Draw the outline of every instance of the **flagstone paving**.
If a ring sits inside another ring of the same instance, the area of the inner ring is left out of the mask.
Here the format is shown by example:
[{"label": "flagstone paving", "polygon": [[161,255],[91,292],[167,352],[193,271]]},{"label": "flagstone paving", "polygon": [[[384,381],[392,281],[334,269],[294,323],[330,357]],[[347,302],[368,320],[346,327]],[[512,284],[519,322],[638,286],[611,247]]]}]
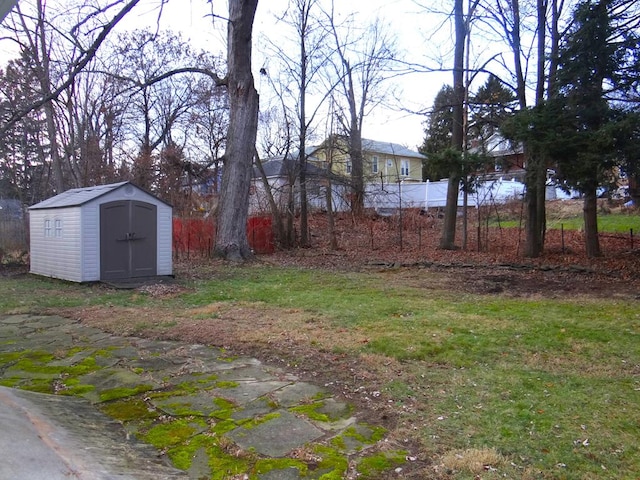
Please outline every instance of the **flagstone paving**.
[{"label": "flagstone paving", "polygon": [[[0,315],[0,385],[39,393],[21,393],[34,409],[51,404],[50,398],[57,399],[57,412],[51,421],[81,443],[83,432],[96,431],[83,425],[76,412],[92,409],[96,414],[93,424],[103,422],[105,436],[116,442],[115,449],[130,444],[128,459],[140,457],[145,469],[116,478],[144,478],[151,465],[158,467],[156,478],[241,478],[263,480],[327,479],[356,478],[379,478],[382,470],[394,469],[403,463],[406,452],[377,449],[384,436],[384,429],[359,422],[352,406],[340,401],[319,386],[304,382],[284,371],[263,365],[256,359],[230,356],[223,350],[207,346],[112,335],[63,317],[54,316]],[[118,458],[105,450],[100,454],[111,459]],[[149,446],[155,447],[153,458],[149,460]],[[43,408],[45,417],[52,409]]]}]

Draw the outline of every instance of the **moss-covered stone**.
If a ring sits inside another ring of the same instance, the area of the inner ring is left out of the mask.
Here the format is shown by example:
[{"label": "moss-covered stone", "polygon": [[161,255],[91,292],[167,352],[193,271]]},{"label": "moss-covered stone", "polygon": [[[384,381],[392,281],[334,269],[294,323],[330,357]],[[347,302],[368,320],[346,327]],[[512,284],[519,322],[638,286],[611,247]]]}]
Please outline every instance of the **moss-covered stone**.
[{"label": "moss-covered stone", "polygon": [[153,389],[153,386],[151,385],[142,384],[131,388],[125,387],[115,388],[102,391],[99,395],[99,402],[105,402],[134,396],[141,393],[146,392]]},{"label": "moss-covered stone", "polygon": [[121,421],[126,422],[151,418],[156,418],[159,414],[149,407],[143,400],[135,398],[129,398],[127,399],[120,400],[107,404],[103,404],[101,408],[103,412],[111,417]]},{"label": "moss-covered stone", "polygon": [[253,467],[251,473],[257,475],[262,475],[277,470],[284,470],[292,468],[296,468],[301,476],[306,476],[309,469],[307,464],[300,460],[288,458],[272,458],[268,459],[259,459]]},{"label": "moss-covered stone", "polygon": [[206,424],[193,419],[177,419],[168,422],[155,425],[144,434],[143,439],[157,448],[162,449],[180,444],[184,442],[206,427]]},{"label": "moss-covered stone", "polygon": [[293,413],[301,414],[312,420],[323,422],[328,422],[332,419],[326,414],[318,411],[324,404],[321,402],[315,402],[290,408],[289,410]]},{"label": "moss-covered stone", "polygon": [[315,471],[310,473],[310,477],[315,479],[316,478],[323,480],[343,480],[348,469],[348,458],[336,449],[325,445],[316,445],[313,450],[320,458]]},{"label": "moss-covered stone", "polygon": [[380,477],[381,473],[385,472],[405,463],[407,452],[405,451],[395,451],[391,452],[381,452],[374,455],[362,458],[358,463],[357,469],[359,474],[359,478],[364,479],[375,479]]}]

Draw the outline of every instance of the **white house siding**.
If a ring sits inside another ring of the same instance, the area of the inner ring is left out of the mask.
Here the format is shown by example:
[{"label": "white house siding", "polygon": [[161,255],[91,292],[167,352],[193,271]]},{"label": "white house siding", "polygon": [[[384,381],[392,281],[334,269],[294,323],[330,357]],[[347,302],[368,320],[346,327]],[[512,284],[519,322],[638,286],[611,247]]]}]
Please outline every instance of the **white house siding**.
[{"label": "white house siding", "polygon": [[[80,207],[73,207],[45,210],[35,210],[30,212],[31,250],[31,273],[78,282],[82,280],[82,271],[81,256],[78,252],[82,252]],[[49,219],[51,229],[49,237],[45,235],[45,223]],[[56,220],[61,221],[61,229],[58,235],[56,231]]]}]

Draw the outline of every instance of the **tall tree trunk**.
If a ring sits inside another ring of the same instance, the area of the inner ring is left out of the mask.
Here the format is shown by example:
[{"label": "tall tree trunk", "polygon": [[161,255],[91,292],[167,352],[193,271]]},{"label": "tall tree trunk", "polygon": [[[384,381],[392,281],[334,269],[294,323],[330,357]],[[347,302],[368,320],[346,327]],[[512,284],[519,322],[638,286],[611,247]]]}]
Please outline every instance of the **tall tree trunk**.
[{"label": "tall tree trunk", "polygon": [[[454,12],[455,30],[455,46],[453,76],[454,102],[453,107],[453,127],[451,148],[461,153],[463,149],[464,121],[463,123],[464,109],[464,53],[466,30],[463,8],[463,0],[455,0]],[[457,158],[452,158],[450,167],[443,228],[439,246],[442,249],[455,249],[455,240],[459,187],[461,176],[461,168]]]},{"label": "tall tree trunk", "polygon": [[37,0],[37,10],[38,14],[36,39],[37,45],[32,45],[34,58],[36,64],[38,69],[37,75],[43,97],[50,99],[43,104],[50,147],[50,155],[53,168],[56,193],[62,193],[66,188],[61,156],[59,151],[57,130],[55,122],[55,115],[52,97],[50,70],[49,48],[47,41],[45,23],[45,6],[42,0]]},{"label": "tall tree trunk", "polygon": [[246,233],[251,172],[257,134],[259,99],[255,86],[251,69],[252,29],[258,0],[229,0],[228,49],[227,55],[228,71],[227,86],[229,95],[230,113],[226,152],[218,212],[216,238],[214,254],[229,260],[241,261],[252,257]]},{"label": "tall tree trunk", "polygon": [[[301,90],[299,103],[300,115],[299,167],[300,193],[300,246],[307,247],[310,245],[308,233],[308,212],[306,176],[307,172],[306,139],[307,133],[306,108],[306,95],[308,59],[306,47],[306,35],[302,34],[300,40]],[[305,26],[303,30],[306,32],[306,22],[302,22]]]},{"label": "tall tree trunk", "polygon": [[352,69],[346,58],[343,62],[346,68],[348,85],[347,94],[347,98],[350,118],[349,123],[349,155],[352,167],[351,177],[352,189],[353,194],[351,207],[353,215],[361,215],[364,207],[364,171],[362,147],[362,143],[361,122],[359,118],[355,95]]},{"label": "tall tree trunk", "polygon": [[358,216],[363,213],[364,205],[364,173],[361,130],[357,126],[357,117],[352,117],[349,142],[349,153],[352,164],[352,186],[353,196],[351,208],[353,214]]},{"label": "tall tree trunk", "polygon": [[[532,258],[539,257],[544,249],[544,241],[546,229],[546,176],[547,162],[545,156],[525,150],[525,154],[527,158],[527,190],[526,199],[527,207],[525,256]],[[537,0],[536,4],[537,10],[537,42],[538,58],[535,102],[538,106],[544,101],[545,83],[545,62],[547,58],[545,47],[546,43],[546,29],[548,4],[547,0]],[[514,20],[519,23],[519,0],[512,0],[514,7]],[[520,104],[521,108],[526,108],[526,99],[522,98]],[[524,84],[521,91],[525,92]]]},{"label": "tall tree trunk", "polygon": [[600,256],[601,254],[599,242],[597,220],[597,194],[595,185],[585,189],[584,193],[583,214],[584,224],[585,244],[587,256],[591,258]]}]

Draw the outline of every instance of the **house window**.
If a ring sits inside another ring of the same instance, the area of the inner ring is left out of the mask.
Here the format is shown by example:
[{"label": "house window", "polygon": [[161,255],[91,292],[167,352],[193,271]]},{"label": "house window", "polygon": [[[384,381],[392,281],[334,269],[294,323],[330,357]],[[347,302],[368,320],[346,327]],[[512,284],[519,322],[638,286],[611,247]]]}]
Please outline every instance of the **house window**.
[{"label": "house window", "polygon": [[371,169],[373,174],[377,174],[379,170],[379,164],[377,155],[372,157],[371,165]]},{"label": "house window", "polygon": [[60,219],[55,219],[54,226],[55,224],[55,229],[54,234],[55,232],[55,237],[62,237],[62,220]]},{"label": "house window", "polygon": [[401,160],[401,173],[400,171],[401,176],[409,176],[409,161],[407,160]]},{"label": "house window", "polygon": [[350,175],[352,172],[352,164],[350,160],[347,160],[346,163],[346,173]]},{"label": "house window", "polygon": [[52,233],[51,220],[47,219],[44,222],[44,236],[47,237],[51,237],[52,235]]}]

